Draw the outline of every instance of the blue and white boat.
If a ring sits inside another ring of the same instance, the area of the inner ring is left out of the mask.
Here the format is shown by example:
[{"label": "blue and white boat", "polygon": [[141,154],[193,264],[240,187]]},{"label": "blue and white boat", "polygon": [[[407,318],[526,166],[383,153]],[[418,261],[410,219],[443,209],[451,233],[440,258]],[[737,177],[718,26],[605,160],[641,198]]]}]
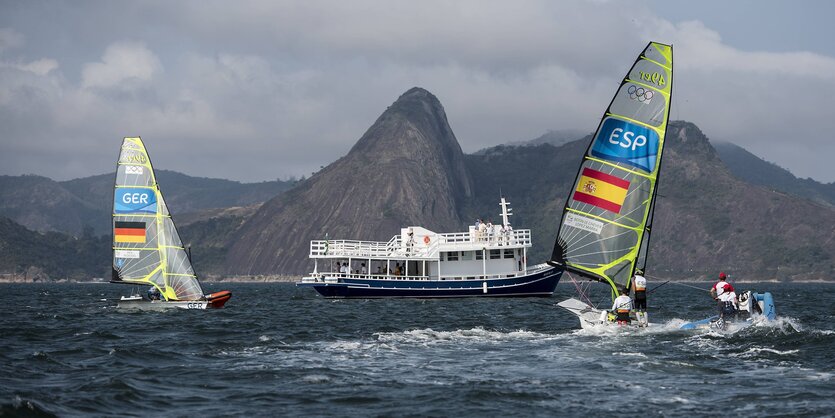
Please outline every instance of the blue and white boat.
[{"label": "blue and white boat", "polygon": [[511,228],[509,203],[502,197],[501,204],[503,224],[496,228],[481,228],[470,226],[468,232],[438,233],[419,226],[403,227],[399,234],[384,242],[347,240],[313,240],[310,244],[310,258],[314,260],[314,271],[296,284],[301,287],[311,287],[327,298],[381,298],[398,297],[411,298],[552,296],[563,271],[546,264],[528,265],[527,254],[531,244],[531,231],[526,229],[515,230]]},{"label": "blue and white boat", "polygon": [[681,325],[680,329],[688,330],[701,329],[711,329],[727,331],[730,330],[736,330],[747,327],[760,321],[773,321],[777,319],[776,310],[773,298],[770,292],[757,293],[750,291],[740,292],[737,298],[738,312],[730,317],[720,318],[719,314],[697,321],[689,322]]}]

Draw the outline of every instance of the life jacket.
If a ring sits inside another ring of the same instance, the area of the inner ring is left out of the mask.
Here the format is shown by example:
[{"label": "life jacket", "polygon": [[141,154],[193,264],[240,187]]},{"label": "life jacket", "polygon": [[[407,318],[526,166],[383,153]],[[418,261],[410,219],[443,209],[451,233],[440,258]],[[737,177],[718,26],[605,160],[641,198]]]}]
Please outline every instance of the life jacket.
[{"label": "life jacket", "polygon": [[642,276],[638,275],[636,275],[634,279],[634,284],[636,293],[637,292],[642,292],[646,291],[646,280],[647,279]]}]

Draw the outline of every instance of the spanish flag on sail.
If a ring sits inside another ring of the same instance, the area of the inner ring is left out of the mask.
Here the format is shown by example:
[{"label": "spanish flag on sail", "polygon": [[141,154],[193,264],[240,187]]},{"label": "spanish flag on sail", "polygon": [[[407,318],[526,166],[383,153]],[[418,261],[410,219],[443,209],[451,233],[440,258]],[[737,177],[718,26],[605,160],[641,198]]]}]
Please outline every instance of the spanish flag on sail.
[{"label": "spanish flag on sail", "polygon": [[145,222],[130,222],[116,221],[114,227],[114,241],[120,243],[146,243],[146,226]]},{"label": "spanish flag on sail", "polygon": [[574,194],[573,199],[612,212],[619,213],[627,194],[629,188],[630,182],[621,178],[588,168],[584,168]]}]

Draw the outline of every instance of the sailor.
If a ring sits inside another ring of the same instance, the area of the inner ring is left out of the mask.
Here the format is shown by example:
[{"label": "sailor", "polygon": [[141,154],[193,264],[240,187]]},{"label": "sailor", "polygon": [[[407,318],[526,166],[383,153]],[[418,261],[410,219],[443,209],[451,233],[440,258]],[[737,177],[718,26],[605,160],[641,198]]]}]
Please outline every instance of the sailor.
[{"label": "sailor", "polygon": [[621,294],[615,299],[611,310],[617,314],[616,321],[618,325],[628,325],[630,322],[630,314],[632,307],[632,299],[628,296],[629,290],[625,288],[620,291]]},{"label": "sailor", "polygon": [[150,300],[159,300],[161,299],[161,295],[159,290],[156,286],[152,286],[148,289],[147,293],[149,301]]},{"label": "sailor", "polygon": [[407,248],[407,252],[406,256],[410,256],[408,255],[413,252],[415,243],[413,233],[414,232],[410,230],[408,233]]},{"label": "sailor", "polygon": [[710,290],[711,296],[717,301],[720,318],[724,319],[729,316],[735,314],[737,310],[737,300],[735,291],[732,285],[726,281],[727,277],[724,272],[720,272],[718,280]]},{"label": "sailor", "polygon": [[487,240],[488,242],[492,242],[494,238],[495,232],[494,225],[492,224],[492,220],[488,220],[486,227],[487,236]]},{"label": "sailor", "polygon": [[638,321],[641,326],[648,326],[648,320],[646,312],[647,308],[647,300],[646,293],[647,279],[642,275],[644,271],[637,269],[632,281],[632,290],[634,291],[635,305],[634,307]]}]

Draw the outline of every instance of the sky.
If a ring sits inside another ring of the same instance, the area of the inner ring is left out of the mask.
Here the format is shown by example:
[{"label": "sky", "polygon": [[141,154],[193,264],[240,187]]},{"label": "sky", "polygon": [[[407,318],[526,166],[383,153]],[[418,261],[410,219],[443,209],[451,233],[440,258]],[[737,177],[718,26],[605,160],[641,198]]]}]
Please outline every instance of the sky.
[{"label": "sky", "polygon": [[672,119],[695,122],[713,142],[732,142],[800,177],[835,183],[835,24],[835,1],[613,1],[440,1],[288,1],[266,0],[222,1],[0,1],[0,175],[37,174],[60,180],[113,172],[122,136],[142,136],[156,167],[192,175],[250,182],[306,176],[344,155],[392,102],[414,85],[436,94],[465,153],[486,147],[538,137],[549,130],[594,131],[623,76],[649,40],[674,44],[675,64]]}]

